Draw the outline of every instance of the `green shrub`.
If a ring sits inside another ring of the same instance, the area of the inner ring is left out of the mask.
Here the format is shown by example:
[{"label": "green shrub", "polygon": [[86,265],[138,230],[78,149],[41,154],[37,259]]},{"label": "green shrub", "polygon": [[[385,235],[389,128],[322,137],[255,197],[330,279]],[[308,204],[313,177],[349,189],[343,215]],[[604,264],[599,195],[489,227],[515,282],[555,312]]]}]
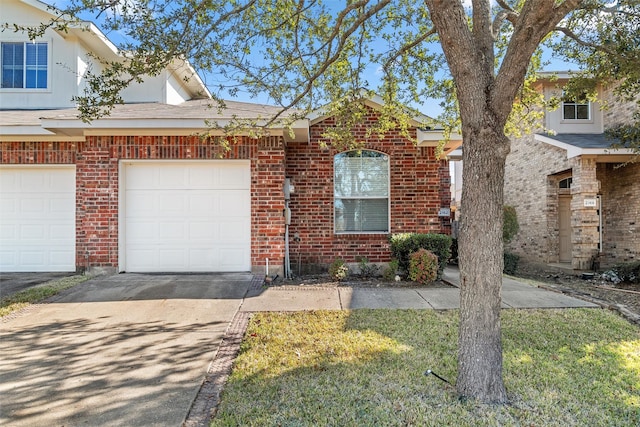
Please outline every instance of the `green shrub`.
[{"label": "green shrub", "polygon": [[349,275],[349,269],[342,258],[336,258],[332,263],[329,268],[329,273],[332,279],[338,281],[342,281]]},{"label": "green shrub", "polygon": [[504,265],[503,272],[507,274],[513,275],[516,271],[518,266],[519,260],[519,255],[512,253],[508,252],[504,252]]},{"label": "green shrub", "polygon": [[438,276],[438,256],[427,250],[422,248],[410,255],[409,279],[415,282],[426,285],[435,281]]},{"label": "green shrub", "polygon": [[409,258],[412,253],[424,248],[436,255],[438,259],[438,277],[441,277],[443,271],[450,257],[452,240],[449,235],[431,233],[427,234],[409,233],[392,234],[389,239],[391,252],[393,257],[398,260],[399,266],[403,271],[409,271]]},{"label": "green shrub", "polygon": [[449,260],[449,263],[454,264],[458,264],[458,239],[454,238],[452,238],[452,242],[450,251],[451,253]]},{"label": "green shrub", "polygon": [[383,272],[383,278],[388,281],[392,281],[395,280],[399,266],[398,260],[394,259],[388,263],[388,265]]},{"label": "green shrub", "polygon": [[503,208],[503,239],[504,243],[509,243],[515,237],[519,230],[519,225],[515,208],[513,206],[505,205]]},{"label": "green shrub", "polygon": [[359,272],[361,277],[365,278],[369,278],[378,275],[379,266],[375,264],[369,263],[368,257],[361,257],[359,263]]}]

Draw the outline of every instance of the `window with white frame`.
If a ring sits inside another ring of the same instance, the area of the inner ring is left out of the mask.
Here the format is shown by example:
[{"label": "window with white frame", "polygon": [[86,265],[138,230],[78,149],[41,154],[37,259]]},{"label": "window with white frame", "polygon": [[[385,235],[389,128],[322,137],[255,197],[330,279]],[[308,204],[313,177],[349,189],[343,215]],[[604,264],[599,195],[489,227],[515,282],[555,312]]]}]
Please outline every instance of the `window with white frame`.
[{"label": "window with white frame", "polygon": [[579,102],[574,100],[563,101],[562,107],[563,109],[563,120],[590,120],[590,105],[588,101],[583,102]]},{"label": "window with white frame", "polygon": [[380,152],[369,150],[355,150],[337,154],[334,158],[334,229],[336,233],[389,233],[389,156]]},{"label": "window with white frame", "polygon": [[48,46],[46,42],[2,42],[0,48],[1,73],[0,84],[1,88],[5,89],[9,88],[18,89],[46,89],[48,77]]}]

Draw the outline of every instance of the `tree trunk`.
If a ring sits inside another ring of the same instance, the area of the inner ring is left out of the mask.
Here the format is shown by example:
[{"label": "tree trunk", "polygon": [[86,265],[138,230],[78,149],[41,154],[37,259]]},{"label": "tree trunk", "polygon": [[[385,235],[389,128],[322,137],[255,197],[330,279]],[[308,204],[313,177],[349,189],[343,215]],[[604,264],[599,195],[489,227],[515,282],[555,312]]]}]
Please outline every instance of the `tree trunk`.
[{"label": "tree trunk", "polygon": [[462,215],[459,239],[459,254],[461,273],[461,293],[457,390],[460,396],[479,399],[484,402],[503,403],[508,400],[502,378],[502,349],[500,315],[503,256],[503,244],[502,237],[504,166],[510,143],[502,129],[493,129],[486,122],[476,131],[463,129],[464,146],[463,151],[463,190],[461,211]]}]

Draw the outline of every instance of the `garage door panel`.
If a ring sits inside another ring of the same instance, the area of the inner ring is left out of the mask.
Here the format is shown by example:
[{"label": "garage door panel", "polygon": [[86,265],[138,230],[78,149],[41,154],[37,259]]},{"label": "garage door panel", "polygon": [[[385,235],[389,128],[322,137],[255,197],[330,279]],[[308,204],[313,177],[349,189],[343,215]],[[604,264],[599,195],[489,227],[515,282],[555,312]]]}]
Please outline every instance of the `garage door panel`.
[{"label": "garage door panel", "polygon": [[56,266],[60,269],[64,269],[68,259],[74,256],[73,252],[66,250],[61,251],[57,252],[54,251],[50,252],[49,265]]},{"label": "garage door panel", "polygon": [[126,199],[125,201],[128,211],[135,212],[140,216],[143,215],[149,215],[158,210],[154,204],[154,200],[153,195],[144,193],[138,190],[129,190],[126,195]]},{"label": "garage door panel", "polygon": [[237,240],[244,240],[248,237],[250,232],[247,229],[245,221],[236,219],[227,219],[225,222],[220,224],[219,239],[227,243],[231,243]]},{"label": "garage door panel", "polygon": [[21,250],[19,254],[20,258],[20,264],[28,268],[36,268],[40,266],[45,265],[47,257],[44,250],[38,249],[31,250]]},{"label": "garage door panel", "polygon": [[0,246],[2,250],[0,257],[0,272],[75,271],[75,167],[35,167],[8,167],[0,170]]},{"label": "garage door panel", "polygon": [[1,237],[2,235],[3,241],[8,242],[13,240],[16,239],[17,235],[17,229],[16,231],[17,226],[14,224],[6,224],[2,223],[1,225],[0,223],[0,235]]},{"label": "garage door panel", "polygon": [[127,231],[128,241],[134,242],[155,242],[157,238],[156,230],[157,228],[155,223],[145,221],[136,219],[127,218]]},{"label": "garage door panel", "polygon": [[188,223],[183,222],[167,221],[163,221],[158,224],[158,241],[168,243],[179,243],[184,242],[188,240]]},{"label": "garage door panel", "polygon": [[34,224],[30,225],[25,225],[20,227],[20,233],[21,239],[28,240],[32,240],[42,241],[46,238],[45,227],[44,225],[37,225]]},{"label": "garage door panel", "polygon": [[250,269],[250,162],[178,162],[172,163],[134,163],[125,166],[125,238],[124,257],[127,271],[149,272],[154,271],[177,272],[246,271]]},{"label": "garage door panel", "polygon": [[220,187],[230,189],[243,189],[250,188],[250,170],[246,169],[242,170],[238,168],[233,168],[229,167],[229,168],[221,170],[220,179]]},{"label": "garage door panel", "polygon": [[158,260],[161,267],[168,269],[164,271],[174,271],[175,268],[179,268],[184,265],[186,261],[186,257],[185,250],[180,248],[158,248]]},{"label": "garage door panel", "polygon": [[6,198],[6,193],[0,193],[5,195],[1,197],[0,210],[0,215],[2,215],[2,218],[6,220],[10,216],[14,218],[17,216],[18,210],[18,200]]},{"label": "garage door panel", "polygon": [[75,203],[74,197],[70,197],[66,196],[67,197],[53,197],[49,200],[47,212],[52,214],[56,214],[60,213],[67,212],[69,205]]},{"label": "garage door panel", "polygon": [[238,266],[238,260],[244,258],[242,257],[248,256],[246,248],[226,248],[220,255],[220,260],[221,268],[225,270],[232,271],[236,270],[242,266]]},{"label": "garage door panel", "polygon": [[219,226],[210,222],[200,221],[193,221],[189,223],[188,239],[193,242],[199,241],[210,242],[219,239]]},{"label": "garage door panel", "polygon": [[160,215],[164,217],[183,216],[188,214],[188,210],[186,205],[187,197],[184,193],[184,190],[180,191],[173,190],[166,192],[159,192],[155,196],[157,201],[156,205],[160,211]]},{"label": "garage door panel", "polygon": [[204,191],[203,190],[190,192],[188,196],[188,211],[192,217],[209,217],[218,214],[220,210],[220,197],[216,194],[211,194],[211,191]]},{"label": "garage door panel", "polygon": [[68,236],[75,233],[74,227],[67,224],[63,224],[59,225],[53,224],[49,229],[49,234],[48,238],[52,240],[61,240],[66,242],[68,240]]}]

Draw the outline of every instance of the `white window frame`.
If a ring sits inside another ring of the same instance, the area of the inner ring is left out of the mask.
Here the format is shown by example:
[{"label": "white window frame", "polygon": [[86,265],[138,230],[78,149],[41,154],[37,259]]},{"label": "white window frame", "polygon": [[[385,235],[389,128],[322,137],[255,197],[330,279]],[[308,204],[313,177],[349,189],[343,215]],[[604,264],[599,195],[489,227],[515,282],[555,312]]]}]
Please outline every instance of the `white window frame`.
[{"label": "white window frame", "polygon": [[[22,43],[25,47],[23,54],[23,87],[18,87],[6,88],[0,87],[0,92],[18,92],[22,93],[29,92],[51,92],[52,71],[51,40],[42,40],[26,41],[23,39],[8,39],[0,41],[0,83],[2,78],[2,52],[1,45],[7,43],[15,44],[16,43]],[[46,87],[42,88],[30,88],[24,87],[26,84],[26,75],[27,71],[26,60],[26,45],[31,44],[38,44],[46,44],[47,51],[46,72]]]},{"label": "white window frame", "polygon": [[[583,123],[592,121],[591,102],[587,101],[583,103],[574,100],[572,101],[562,101],[562,120],[566,122],[579,122]],[[575,118],[569,118],[565,117],[565,106],[570,106],[574,108]],[[586,106],[588,114],[587,118],[578,118],[578,108],[581,106]]]},{"label": "white window frame", "polygon": [[[340,235],[357,234],[389,234],[391,227],[391,204],[390,165],[390,156],[383,152],[375,150],[363,149],[361,150],[349,150],[339,153],[334,156],[333,186],[334,196],[333,210],[334,234]],[[378,153],[383,156],[387,163],[387,181],[386,183],[387,193],[386,197],[373,196],[351,197],[341,197],[336,195],[336,190],[335,186],[336,178],[335,162],[337,157],[345,153],[354,152],[354,151],[367,152],[373,152]],[[344,199],[357,200],[382,200],[386,199],[387,205],[387,217],[386,230],[374,230],[370,231],[364,230],[338,230],[338,219],[336,216],[336,205],[339,200],[346,200]]]}]

